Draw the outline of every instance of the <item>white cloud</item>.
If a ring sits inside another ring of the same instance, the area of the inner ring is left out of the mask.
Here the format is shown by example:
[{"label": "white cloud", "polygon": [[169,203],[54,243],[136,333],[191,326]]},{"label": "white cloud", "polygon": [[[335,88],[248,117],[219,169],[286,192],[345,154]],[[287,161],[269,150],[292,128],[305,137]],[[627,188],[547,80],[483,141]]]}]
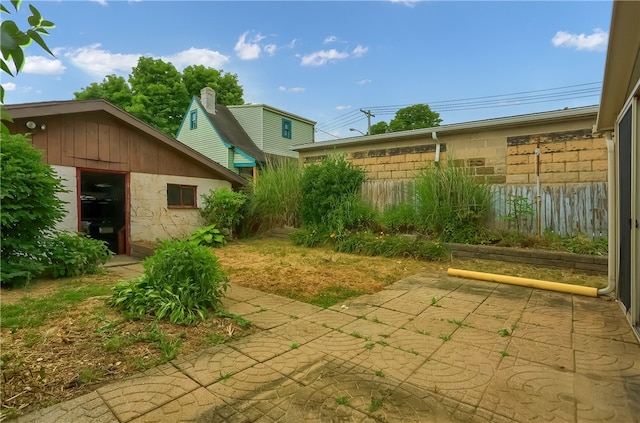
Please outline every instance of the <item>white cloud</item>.
[{"label": "white cloud", "polygon": [[273,56],[275,53],[277,49],[277,45],[275,44],[268,44],[264,47],[264,51],[271,56]]},{"label": "white cloud", "polygon": [[353,56],[357,57],[361,57],[363,55],[368,51],[368,47],[364,47],[360,45],[357,45],[353,50],[352,52]]},{"label": "white cloud", "polygon": [[40,56],[29,56],[25,58],[25,63],[22,72],[32,74],[61,74],[65,72],[65,67],[60,60],[56,59],[50,59],[46,57]]},{"label": "white cloud", "polygon": [[239,38],[234,48],[238,57],[243,60],[253,60],[259,58],[261,53],[262,49],[259,42],[265,38],[263,35],[257,34],[251,39],[247,41],[247,36],[249,35],[249,31],[245,31]]},{"label": "white cloud", "polygon": [[306,89],[302,87],[294,87],[288,88],[284,86],[279,86],[278,89],[279,91],[284,92],[301,93],[305,91]]},{"label": "white cloud", "polygon": [[590,36],[583,33],[579,34],[573,34],[563,31],[558,31],[552,39],[551,42],[556,47],[561,47],[574,48],[577,50],[600,51],[606,51],[609,34],[597,27]]},{"label": "white cloud", "polygon": [[336,36],[331,35],[331,36],[326,37],[324,41],[324,44],[330,44],[328,43],[338,42],[339,40],[340,39]]},{"label": "white cloud", "polygon": [[372,83],[372,80],[370,79],[363,79],[357,82],[358,85],[363,85]]},{"label": "white cloud", "polygon": [[11,82],[9,82],[1,84],[5,91],[15,91],[17,87],[15,83]]},{"label": "white cloud", "polygon": [[320,66],[324,65],[329,62],[331,62],[349,57],[349,54],[344,52],[339,52],[334,49],[329,50],[322,50],[303,56],[301,62],[301,66]]},{"label": "white cloud", "polygon": [[107,1],[105,0],[91,0],[91,1],[99,4],[103,6],[107,6]]},{"label": "white cloud", "polygon": [[188,49],[169,56],[162,57],[162,60],[166,62],[171,62],[176,68],[180,70],[190,65],[202,65],[208,67],[219,69],[223,65],[229,61],[228,57],[216,51],[191,47]]},{"label": "white cloud", "polygon": [[64,53],[64,56],[70,60],[74,65],[86,71],[100,75],[106,75],[120,72],[128,74],[137,64],[140,54],[128,54],[112,53],[102,49],[100,44],[93,44],[88,46],[70,50]]},{"label": "white cloud", "polygon": [[408,7],[413,7],[421,0],[391,0],[392,3],[400,4],[404,5]]},{"label": "white cloud", "polygon": [[339,105],[335,107],[335,110],[340,111],[349,109],[353,106],[349,105]]}]

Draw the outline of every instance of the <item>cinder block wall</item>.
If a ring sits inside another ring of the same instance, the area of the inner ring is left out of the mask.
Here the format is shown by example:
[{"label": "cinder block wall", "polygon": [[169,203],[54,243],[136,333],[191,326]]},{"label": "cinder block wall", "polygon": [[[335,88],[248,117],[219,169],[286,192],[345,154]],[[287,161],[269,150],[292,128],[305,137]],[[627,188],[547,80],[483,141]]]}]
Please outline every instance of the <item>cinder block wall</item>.
[{"label": "cinder block wall", "polygon": [[607,151],[604,138],[599,134],[593,134],[590,129],[507,137],[507,168],[506,183],[511,184],[530,184],[536,182],[536,150],[540,150],[539,167],[540,183],[545,184],[605,182],[607,178]]},{"label": "cinder block wall", "polygon": [[[448,160],[471,168],[476,176],[491,184],[525,185],[536,183],[536,149],[540,147],[540,182],[544,184],[555,184],[605,182],[607,178],[607,154],[605,140],[600,134],[592,134],[592,128],[596,115],[576,120],[534,124],[472,131],[444,132],[438,135],[440,147],[440,160],[444,162]],[[300,157],[303,163],[314,163],[331,153],[345,154],[348,160],[364,169],[368,181],[402,180],[413,179],[422,168],[433,164],[436,156],[436,141],[426,134],[422,139],[418,138],[408,141],[398,141],[390,139],[384,143],[360,144],[356,146],[347,144],[333,145],[325,150],[300,151]]]}]

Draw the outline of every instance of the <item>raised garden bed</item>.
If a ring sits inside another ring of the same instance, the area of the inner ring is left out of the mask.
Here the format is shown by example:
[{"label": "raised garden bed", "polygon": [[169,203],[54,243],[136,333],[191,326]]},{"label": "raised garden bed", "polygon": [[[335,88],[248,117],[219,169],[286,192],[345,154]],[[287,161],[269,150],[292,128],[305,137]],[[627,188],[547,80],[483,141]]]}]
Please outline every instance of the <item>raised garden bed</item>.
[{"label": "raised garden bed", "polygon": [[475,259],[492,260],[558,268],[572,269],[589,274],[604,275],[608,274],[608,258],[605,256],[596,256],[568,253],[556,251],[525,249],[520,248],[479,245],[455,244],[446,244],[453,257],[460,259]]}]

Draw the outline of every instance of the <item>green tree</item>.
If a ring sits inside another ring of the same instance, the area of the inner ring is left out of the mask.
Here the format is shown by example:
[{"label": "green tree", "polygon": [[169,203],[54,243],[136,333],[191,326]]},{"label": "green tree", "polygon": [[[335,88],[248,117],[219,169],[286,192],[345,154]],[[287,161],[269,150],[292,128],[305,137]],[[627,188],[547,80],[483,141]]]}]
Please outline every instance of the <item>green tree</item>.
[{"label": "green tree", "polygon": [[43,163],[42,152],[34,148],[24,135],[3,135],[0,147],[0,165],[1,173],[0,192],[1,212],[0,281],[3,285],[27,282],[44,270],[45,242],[46,235],[65,215],[64,204],[57,195],[64,191],[60,180],[50,166]]},{"label": "green tree", "polygon": [[124,77],[120,77],[112,74],[105,77],[101,83],[92,83],[81,91],[74,93],[76,100],[104,99],[125,110],[131,106],[133,94],[130,87]]},{"label": "green tree", "polygon": [[399,109],[396,113],[394,118],[388,124],[383,121],[377,123],[371,126],[371,135],[389,132],[396,132],[409,130],[436,127],[440,125],[442,121],[438,112],[433,112],[427,104],[418,104]]},{"label": "green tree", "polygon": [[217,102],[224,105],[236,105],[243,104],[243,88],[239,85],[237,75],[199,65],[186,67],[181,74],[171,63],[147,57],[141,57],[127,79],[110,74],[100,83],[95,82],[75,93],[75,99],[80,100],[101,98],[107,100],[171,136],[175,135],[191,98],[199,95],[202,88],[209,86],[215,90]]},{"label": "green tree", "polygon": [[217,70],[213,68],[208,68],[202,65],[187,66],[183,71],[182,75],[184,84],[190,98],[194,96],[199,96],[202,88],[206,87],[210,87],[214,89],[216,93],[216,102],[223,105],[240,105],[244,104],[243,95],[243,88],[239,84],[237,75]]},{"label": "green tree", "polygon": [[171,63],[167,63],[159,59],[141,57],[129,78],[129,82],[133,94],[132,103],[128,111],[146,122],[171,135],[176,134],[190,100],[186,88],[182,82],[182,76]]},{"label": "green tree", "polygon": [[[41,36],[49,34],[47,30],[56,27],[53,23],[44,19],[38,10],[34,6],[29,5],[31,14],[27,19],[29,27],[26,31],[22,31],[14,21],[10,20],[3,20],[0,26],[0,50],[2,54],[0,61],[0,69],[5,73],[11,76],[17,75],[23,68],[25,62],[24,49],[34,41],[43,49],[53,56],[53,54],[48,47]],[[4,121],[11,121],[11,118],[2,107],[0,110],[0,129],[3,134],[9,133]],[[22,1],[20,0],[10,0],[15,12],[18,12]],[[5,98],[5,89],[0,84],[0,103],[4,104]],[[0,12],[4,14],[11,14],[4,4],[0,4]]]},{"label": "green tree", "polygon": [[371,126],[370,131],[370,135],[383,134],[389,132],[390,132],[389,126],[387,122],[383,121],[381,121]]},{"label": "green tree", "polygon": [[394,132],[417,129],[435,127],[439,126],[442,121],[438,112],[433,112],[427,104],[417,104],[400,109],[396,113],[395,118],[390,121],[389,128]]}]

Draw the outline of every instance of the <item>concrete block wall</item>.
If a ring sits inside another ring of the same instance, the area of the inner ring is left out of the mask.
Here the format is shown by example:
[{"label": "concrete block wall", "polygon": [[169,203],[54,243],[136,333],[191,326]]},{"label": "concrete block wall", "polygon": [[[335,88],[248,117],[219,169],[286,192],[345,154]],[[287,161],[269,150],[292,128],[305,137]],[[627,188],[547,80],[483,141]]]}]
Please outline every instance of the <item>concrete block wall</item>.
[{"label": "concrete block wall", "polygon": [[568,184],[602,182],[607,182],[607,152],[604,138],[599,134],[593,134],[590,129],[583,129],[556,133],[552,133],[507,137],[507,167],[506,184],[532,184],[536,182],[536,149],[540,150],[540,182],[545,185],[554,184]]}]

